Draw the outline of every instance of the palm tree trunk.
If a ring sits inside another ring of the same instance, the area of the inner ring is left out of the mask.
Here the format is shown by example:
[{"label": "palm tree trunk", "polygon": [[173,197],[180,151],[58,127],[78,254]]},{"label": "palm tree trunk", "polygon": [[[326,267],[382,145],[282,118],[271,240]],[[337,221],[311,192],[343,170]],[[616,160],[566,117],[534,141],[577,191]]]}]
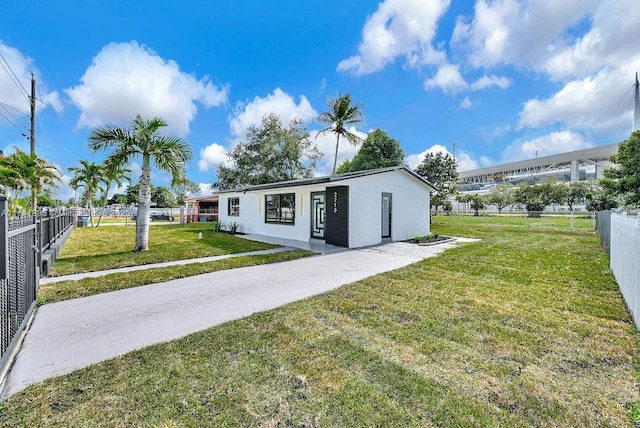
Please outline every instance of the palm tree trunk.
[{"label": "palm tree trunk", "polygon": [[340,134],[337,134],[336,145],[334,160],[334,162],[332,171],[332,175],[334,175],[336,173],[337,161],[339,144]]},{"label": "palm tree trunk", "polygon": [[104,213],[108,203],[108,196],[109,186],[107,186],[105,190],[103,199],[103,203],[100,215],[98,219],[97,226],[95,227],[99,227],[101,223]]},{"label": "palm tree trunk", "polygon": [[144,159],[143,164],[142,172],[140,176],[140,183],[138,201],[138,208],[136,220],[136,242],[134,251],[139,252],[148,250],[149,221],[150,199],[150,169],[144,168]]}]

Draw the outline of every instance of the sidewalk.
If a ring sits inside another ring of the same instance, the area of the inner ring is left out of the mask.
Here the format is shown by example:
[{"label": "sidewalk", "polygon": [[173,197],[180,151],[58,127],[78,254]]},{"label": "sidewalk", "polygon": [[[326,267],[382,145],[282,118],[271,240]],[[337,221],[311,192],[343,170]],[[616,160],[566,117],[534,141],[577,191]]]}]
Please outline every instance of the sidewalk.
[{"label": "sidewalk", "polygon": [[44,305],[39,310],[9,374],[1,397],[5,399],[32,384],[94,364],[143,347],[179,338],[224,322],[240,318],[325,292],[372,275],[396,269],[435,255],[456,245],[448,243],[425,247],[401,242],[397,242],[356,250],[347,250],[285,262],[215,272],[161,283]]}]

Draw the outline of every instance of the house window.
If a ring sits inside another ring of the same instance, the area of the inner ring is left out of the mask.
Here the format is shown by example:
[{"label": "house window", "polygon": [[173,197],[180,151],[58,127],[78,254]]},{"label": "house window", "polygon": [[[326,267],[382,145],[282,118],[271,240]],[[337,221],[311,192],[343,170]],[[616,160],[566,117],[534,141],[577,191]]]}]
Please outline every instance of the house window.
[{"label": "house window", "polygon": [[240,206],[240,204],[239,197],[234,197],[232,198],[228,198],[228,216],[232,216],[237,217],[239,216]]},{"label": "house window", "polygon": [[295,224],[295,193],[289,193],[285,194],[265,195],[265,223],[289,224]]}]

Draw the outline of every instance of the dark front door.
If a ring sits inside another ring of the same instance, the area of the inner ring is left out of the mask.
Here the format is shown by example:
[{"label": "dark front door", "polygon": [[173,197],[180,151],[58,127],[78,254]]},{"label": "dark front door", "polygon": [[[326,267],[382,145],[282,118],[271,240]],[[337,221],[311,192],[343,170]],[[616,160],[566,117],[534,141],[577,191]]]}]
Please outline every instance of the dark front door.
[{"label": "dark front door", "polygon": [[325,240],[327,244],[345,247],[349,247],[349,186],[334,186],[326,188],[326,199],[327,204],[325,224],[326,225],[325,236]]},{"label": "dark front door", "polygon": [[382,220],[382,238],[391,238],[392,211],[392,195],[389,193],[382,193],[382,210],[381,214]]},{"label": "dark front door", "polygon": [[325,239],[325,192],[311,192],[311,238],[320,239]]}]

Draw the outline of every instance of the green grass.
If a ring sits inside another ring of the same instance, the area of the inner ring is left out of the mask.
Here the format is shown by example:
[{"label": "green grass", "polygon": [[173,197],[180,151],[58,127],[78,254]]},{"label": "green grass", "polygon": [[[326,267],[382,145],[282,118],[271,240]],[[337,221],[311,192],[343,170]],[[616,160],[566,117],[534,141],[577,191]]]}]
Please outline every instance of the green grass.
[{"label": "green grass", "polygon": [[38,290],[37,300],[39,305],[98,294],[107,292],[163,282],[171,280],[223,270],[286,261],[314,255],[312,251],[300,250],[295,250],[268,254],[240,256],[215,261],[148,269],[123,273],[115,273],[103,276],[78,280],[70,280],[44,284]]},{"label": "green grass", "polygon": [[639,341],[594,232],[569,230],[567,226],[541,223],[500,225],[482,218],[436,216],[433,225],[434,233],[480,237],[483,241],[457,247],[438,256],[401,269],[351,284],[329,293],[212,328],[175,341],[153,346],[29,387],[3,404],[0,419],[5,426],[206,426],[227,427],[246,426],[399,427],[536,426],[577,427],[632,426],[640,413],[637,368]]},{"label": "green grass", "polygon": [[[150,228],[149,237],[149,250],[145,252],[132,252],[135,242],[135,227],[111,226],[101,226],[97,228],[78,228],[73,231],[60,256],[53,265],[51,276],[58,276],[76,273],[95,271],[154,263],[267,249],[277,247],[270,244],[251,241],[227,234],[213,232],[209,223],[193,223],[188,225],[166,225]],[[203,239],[198,239],[199,232],[203,234]]]}]

